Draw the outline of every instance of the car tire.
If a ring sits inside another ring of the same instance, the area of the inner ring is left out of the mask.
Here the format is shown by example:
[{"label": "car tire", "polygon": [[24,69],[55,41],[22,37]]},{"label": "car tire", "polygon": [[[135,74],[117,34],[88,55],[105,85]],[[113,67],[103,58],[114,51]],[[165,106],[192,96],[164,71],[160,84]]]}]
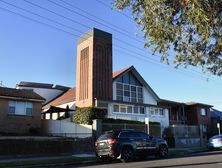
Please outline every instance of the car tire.
[{"label": "car tire", "polygon": [[129,162],[133,160],[134,156],[134,152],[132,148],[133,147],[126,146],[128,147],[124,147],[121,152],[121,161],[124,162]]},{"label": "car tire", "polygon": [[168,149],[166,145],[161,145],[159,146],[158,155],[161,159],[162,158],[166,157],[168,153]]}]

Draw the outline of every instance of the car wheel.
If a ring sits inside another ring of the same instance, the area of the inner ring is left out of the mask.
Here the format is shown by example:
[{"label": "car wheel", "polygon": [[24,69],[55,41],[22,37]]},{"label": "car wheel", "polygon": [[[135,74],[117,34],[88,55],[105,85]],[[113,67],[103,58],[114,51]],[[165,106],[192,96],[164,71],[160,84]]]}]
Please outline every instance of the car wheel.
[{"label": "car wheel", "polygon": [[160,145],[158,153],[158,156],[162,158],[167,156],[168,152],[168,149],[166,145]]},{"label": "car wheel", "polygon": [[133,160],[134,156],[134,152],[132,148],[130,147],[125,147],[122,149],[121,156],[121,161],[124,162],[128,162]]}]

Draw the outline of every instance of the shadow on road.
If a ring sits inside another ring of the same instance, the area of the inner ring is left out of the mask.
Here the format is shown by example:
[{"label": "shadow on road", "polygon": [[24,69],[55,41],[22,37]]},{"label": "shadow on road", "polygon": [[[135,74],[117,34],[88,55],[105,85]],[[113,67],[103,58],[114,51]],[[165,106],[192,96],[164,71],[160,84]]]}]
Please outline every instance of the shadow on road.
[{"label": "shadow on road", "polygon": [[[190,166],[194,167],[195,166],[208,165],[222,163],[220,162],[205,162],[203,163],[196,163],[186,164],[182,164],[172,165],[164,166],[164,168],[168,168],[179,167]],[[163,168],[163,166],[158,166],[150,167],[150,166],[146,168]]]}]

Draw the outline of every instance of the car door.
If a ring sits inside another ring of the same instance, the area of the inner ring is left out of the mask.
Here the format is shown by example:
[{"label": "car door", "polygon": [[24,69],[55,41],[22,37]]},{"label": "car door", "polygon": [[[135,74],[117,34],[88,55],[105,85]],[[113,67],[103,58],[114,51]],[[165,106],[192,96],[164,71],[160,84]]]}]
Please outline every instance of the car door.
[{"label": "car door", "polygon": [[141,132],[140,135],[143,139],[144,143],[143,141],[145,147],[144,148],[145,150],[144,151],[149,154],[150,153],[154,153],[156,151],[157,147],[156,148],[156,143],[155,139],[151,136],[148,135],[148,134]]}]

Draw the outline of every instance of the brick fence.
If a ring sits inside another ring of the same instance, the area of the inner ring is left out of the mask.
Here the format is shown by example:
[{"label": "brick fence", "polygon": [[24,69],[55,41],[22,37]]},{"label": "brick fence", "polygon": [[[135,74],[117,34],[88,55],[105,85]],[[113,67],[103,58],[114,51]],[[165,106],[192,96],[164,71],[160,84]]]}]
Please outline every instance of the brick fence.
[{"label": "brick fence", "polygon": [[80,153],[93,152],[94,150],[94,142],[92,138],[79,139],[65,138],[52,138],[48,137],[46,138],[38,137],[32,138],[34,137],[8,138],[2,138],[1,136],[0,141],[0,156],[4,156],[29,155],[37,155],[58,154],[69,154]]}]

